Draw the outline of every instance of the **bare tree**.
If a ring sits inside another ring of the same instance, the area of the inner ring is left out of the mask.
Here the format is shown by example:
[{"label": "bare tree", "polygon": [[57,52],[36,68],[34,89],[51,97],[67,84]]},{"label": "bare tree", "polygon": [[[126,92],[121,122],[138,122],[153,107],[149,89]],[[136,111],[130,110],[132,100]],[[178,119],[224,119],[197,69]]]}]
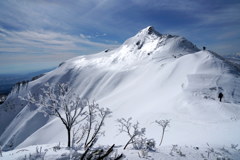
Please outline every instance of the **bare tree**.
[{"label": "bare tree", "polygon": [[101,130],[104,125],[105,119],[110,116],[111,112],[109,108],[100,108],[98,104],[93,101],[91,104],[88,100],[87,103],[87,117],[85,123],[80,123],[77,130],[78,136],[76,133],[74,138],[76,144],[80,144],[81,147],[83,142],[83,144],[85,149],[89,147],[91,144],[92,143],[102,135],[105,133],[102,131]]},{"label": "bare tree", "polygon": [[161,146],[161,143],[162,145],[164,134],[167,126],[168,128],[170,121],[171,120],[158,120],[160,121],[156,120],[155,123],[156,123],[160,126],[162,127],[162,133],[161,140],[159,146]]},{"label": "bare tree", "polygon": [[119,128],[120,133],[124,133],[123,132],[127,133],[127,135],[128,135],[130,139],[129,140],[124,147],[125,150],[126,148],[129,144],[133,144],[133,147],[136,148],[136,147],[139,148],[135,145],[137,145],[137,141],[136,137],[139,136],[141,140],[142,139],[144,138],[142,138],[145,134],[145,128],[143,128],[139,129],[139,124],[137,121],[134,125],[131,121],[132,119],[131,117],[127,119],[127,120],[123,118],[117,120],[117,121],[119,124],[120,130]]},{"label": "bare tree", "polygon": [[[94,140],[95,139],[96,139],[104,132],[101,132],[101,128],[104,126],[104,122],[106,118],[110,116],[111,112],[109,108],[103,109],[105,108],[99,108],[98,105],[93,102],[92,104],[88,105],[89,110],[88,115],[88,121],[87,137],[85,141],[85,148],[89,146]],[[89,136],[92,135],[91,137]],[[97,120],[98,119],[100,120]]]},{"label": "bare tree", "polygon": [[[82,160],[87,160],[85,159],[92,160],[98,160],[109,159],[118,160],[124,158],[123,154],[118,155],[117,151],[114,150],[115,143],[109,148],[103,149],[105,148],[101,147],[93,148],[93,147],[98,140],[99,136],[103,135],[103,133],[101,129],[104,125],[105,119],[110,116],[111,112],[110,109],[106,108],[100,108],[99,105],[94,102],[94,100],[91,104],[88,100],[87,102],[87,107],[88,105],[87,111],[87,115],[86,122],[84,123],[79,124],[78,128],[75,133],[74,131],[73,138],[73,144],[76,142],[78,145],[80,142],[80,147],[84,145],[84,151],[78,158]],[[81,132],[77,138],[77,134],[80,130],[81,128]],[[115,153],[114,157],[113,153]]]},{"label": "bare tree", "polygon": [[43,89],[42,87],[42,93],[38,97],[34,96],[31,92],[29,92],[27,97],[28,98],[24,99],[35,105],[39,107],[39,111],[44,113],[46,115],[53,115],[57,117],[61,120],[65,127],[67,131],[68,137],[68,147],[72,146],[71,145],[71,131],[74,125],[81,121],[82,121],[87,118],[87,114],[86,109],[87,105],[86,100],[81,99],[79,96],[72,92],[71,88],[66,84],[62,83],[62,84],[51,85],[47,83]]}]

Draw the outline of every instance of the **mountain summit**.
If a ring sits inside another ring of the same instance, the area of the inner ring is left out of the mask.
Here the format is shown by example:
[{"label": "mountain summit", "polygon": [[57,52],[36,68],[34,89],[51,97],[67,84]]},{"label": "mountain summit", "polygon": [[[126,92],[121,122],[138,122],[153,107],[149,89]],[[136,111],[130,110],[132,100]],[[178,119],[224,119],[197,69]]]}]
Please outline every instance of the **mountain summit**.
[{"label": "mountain summit", "polygon": [[196,47],[196,46],[186,39],[180,36],[173,35],[167,34],[161,34],[155,30],[152,26],[148,26],[150,27],[145,28],[139,32],[134,36],[125,41],[123,45],[120,48],[124,50],[123,52],[128,52],[129,54],[133,53],[139,56],[140,57],[145,58],[149,55],[153,55],[151,57],[159,58],[168,57],[178,57],[187,54],[195,52],[200,50]]},{"label": "mountain summit", "polygon": [[[31,145],[38,144],[61,142],[66,142],[64,127],[60,121],[54,117],[45,117],[36,106],[28,104],[19,97],[25,97],[30,90],[34,94],[41,94],[41,89],[45,83],[49,83],[53,85],[57,83],[64,83],[69,84],[73,92],[78,94],[82,97],[97,101],[101,107],[109,107],[113,112],[112,116],[106,123],[105,130],[106,136],[100,139],[99,143],[104,144],[122,144],[122,139],[126,139],[126,137],[116,136],[118,132],[116,125],[116,119],[132,117],[140,122],[142,126],[146,127],[148,136],[157,139],[159,138],[159,128],[153,125],[153,121],[161,119],[171,119],[171,124],[165,140],[164,145],[178,144],[205,145],[206,143],[217,144],[240,144],[239,130],[240,122],[240,85],[239,70],[230,63],[220,56],[212,52],[199,50],[196,46],[186,39],[180,36],[159,33],[152,27],[147,27],[139,32],[134,36],[125,41],[122,45],[117,48],[112,50],[108,50],[92,55],[86,55],[73,58],[62,63],[58,68],[35,80],[30,82],[26,85],[21,85],[13,90],[3,105],[0,106],[0,141],[5,149],[19,148]],[[219,102],[218,95],[221,92],[224,96],[222,102]],[[7,106],[12,106],[11,109]],[[3,110],[4,107],[7,111]]]},{"label": "mountain summit", "polygon": [[153,26],[149,26],[145,28],[140,31],[139,32],[137,35],[144,34],[145,36],[148,35],[155,34],[153,35],[161,36],[161,35],[158,31],[157,32]]}]

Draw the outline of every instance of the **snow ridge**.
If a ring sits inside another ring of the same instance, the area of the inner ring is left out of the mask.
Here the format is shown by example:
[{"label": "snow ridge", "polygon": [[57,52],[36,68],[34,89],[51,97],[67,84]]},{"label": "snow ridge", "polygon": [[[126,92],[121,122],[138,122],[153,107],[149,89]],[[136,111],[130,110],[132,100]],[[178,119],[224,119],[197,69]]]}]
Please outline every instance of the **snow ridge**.
[{"label": "snow ridge", "polygon": [[[159,138],[159,130],[151,123],[155,120],[159,119],[171,119],[170,127],[163,145],[181,144],[186,145],[198,144],[200,145],[208,143],[222,145],[240,143],[239,133],[240,117],[240,85],[239,70],[223,58],[210,51],[200,51],[196,46],[186,39],[180,36],[161,34],[154,29],[153,27],[149,26],[127,40],[118,48],[112,50],[108,50],[92,55],[81,56],[68,60],[61,64],[58,68],[35,80],[30,82],[23,88],[20,87],[19,92],[12,92],[8,97],[4,104],[0,105],[0,121],[4,122],[0,128],[0,142],[5,150],[39,144],[64,142],[66,141],[64,127],[58,119],[50,118],[36,112],[36,107],[28,104],[22,100],[19,96],[24,97],[30,91],[35,94],[41,94],[41,89],[45,83],[68,83],[74,92],[85,98],[94,99],[99,103],[101,107],[108,107],[112,110],[113,114],[111,118],[106,124],[105,128],[106,132],[106,136],[99,141],[100,144],[122,144],[126,137],[122,136],[116,136],[118,130],[115,126],[115,119],[132,117],[137,120],[146,127],[148,136],[157,139]],[[6,112],[3,110],[9,103],[16,108]],[[221,104],[217,98],[219,91],[225,95]],[[41,136],[44,132],[45,136]]]}]

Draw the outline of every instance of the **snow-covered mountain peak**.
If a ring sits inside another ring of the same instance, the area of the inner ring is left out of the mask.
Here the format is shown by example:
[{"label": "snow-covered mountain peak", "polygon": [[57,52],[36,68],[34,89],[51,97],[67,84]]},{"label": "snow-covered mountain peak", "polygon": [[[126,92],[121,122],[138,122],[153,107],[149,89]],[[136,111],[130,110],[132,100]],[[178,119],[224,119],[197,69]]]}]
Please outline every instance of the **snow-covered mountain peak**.
[{"label": "snow-covered mountain peak", "polygon": [[[239,132],[240,118],[240,103],[239,99],[240,93],[240,73],[238,67],[227,61],[223,58],[212,52],[206,50],[200,51],[196,46],[186,39],[180,36],[159,33],[151,26],[142,30],[114,50],[106,50],[97,54],[85,55],[68,60],[60,65],[60,67],[33,81],[25,85],[21,85],[9,95],[4,104],[0,106],[0,141],[4,149],[20,148],[35,144],[62,142],[66,140],[63,126],[59,119],[49,119],[45,117],[33,105],[29,105],[18,96],[25,97],[29,91],[35,95],[41,94],[41,90],[46,83],[52,84],[63,83],[69,84],[73,92],[84,98],[95,99],[101,106],[110,108],[113,112],[111,119],[106,124],[106,138],[101,139],[103,144],[111,143],[122,144],[122,137],[116,137],[118,130],[116,127],[116,119],[123,117],[125,118],[132,117],[141,123],[148,131],[149,137],[159,138],[159,129],[152,124],[153,121],[159,119],[171,119],[171,126],[165,144],[206,144],[206,142],[216,144],[231,144],[240,143]],[[14,110],[10,110],[7,112],[1,109],[9,105],[16,106]],[[224,95],[223,101],[219,102],[218,95],[221,91]],[[43,134],[47,136],[39,136]]]},{"label": "snow-covered mountain peak", "polygon": [[149,26],[145,28],[138,32],[139,33],[135,36],[137,36],[146,35],[144,36],[148,35],[152,35],[161,36],[162,34],[155,30],[156,29],[152,26]]},{"label": "snow-covered mountain peak", "polygon": [[112,51],[112,55],[109,57],[112,57],[115,65],[117,62],[126,63],[132,65],[132,63],[140,62],[141,64],[144,60],[144,62],[155,61],[161,59],[171,59],[175,58],[180,57],[187,54],[192,53],[199,51],[199,49],[192,43],[183,37],[174,35],[166,34],[161,34],[157,31],[152,26],[148,26],[150,27],[145,28],[140,31],[134,36],[128,39],[118,48]]},{"label": "snow-covered mountain peak", "polygon": [[82,56],[74,58],[66,62],[72,63],[74,67],[78,66],[79,67],[89,66],[100,67],[105,67],[118,70],[135,68],[136,65],[157,62],[161,60],[173,60],[184,55],[196,52],[200,50],[192,43],[183,37],[174,35],[166,34],[161,34],[155,30],[153,26],[149,26],[139,31],[136,35],[135,35],[125,41],[122,45],[117,48],[113,50],[106,50],[94,55]]},{"label": "snow-covered mountain peak", "polygon": [[153,26],[150,26],[143,29],[136,34],[132,37],[128,39],[119,47],[113,50],[106,50],[97,54],[93,55],[83,56],[77,57],[71,60],[66,61],[73,64],[73,67],[77,66],[81,67],[85,66],[104,67],[118,69],[129,69],[136,66],[137,64],[141,64],[150,63],[165,59],[165,60],[174,59],[190,53],[193,53],[200,50],[196,46],[186,39],[180,36],[173,35],[167,34],[161,34],[155,30]]},{"label": "snow-covered mountain peak", "polygon": [[161,34],[157,31],[155,30],[153,26],[149,26],[141,30],[135,35],[124,42],[124,44],[133,44],[140,45],[141,43],[142,42],[143,42],[148,39],[150,40],[154,40],[159,39],[161,38],[162,34]]}]

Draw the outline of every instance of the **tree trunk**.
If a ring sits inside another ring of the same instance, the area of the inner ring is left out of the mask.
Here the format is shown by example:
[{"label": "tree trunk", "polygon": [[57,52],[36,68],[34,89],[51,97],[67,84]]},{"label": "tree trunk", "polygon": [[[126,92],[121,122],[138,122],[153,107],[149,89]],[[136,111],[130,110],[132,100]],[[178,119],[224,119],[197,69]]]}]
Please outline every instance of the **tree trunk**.
[{"label": "tree trunk", "polygon": [[67,128],[68,138],[68,146],[70,149],[71,143],[71,129],[69,128]]},{"label": "tree trunk", "polygon": [[126,148],[130,143],[136,135],[133,135],[130,139],[126,144],[124,147],[124,151]]},{"label": "tree trunk", "polygon": [[162,134],[161,140],[159,146],[161,146],[163,140],[165,129],[163,129]]}]

